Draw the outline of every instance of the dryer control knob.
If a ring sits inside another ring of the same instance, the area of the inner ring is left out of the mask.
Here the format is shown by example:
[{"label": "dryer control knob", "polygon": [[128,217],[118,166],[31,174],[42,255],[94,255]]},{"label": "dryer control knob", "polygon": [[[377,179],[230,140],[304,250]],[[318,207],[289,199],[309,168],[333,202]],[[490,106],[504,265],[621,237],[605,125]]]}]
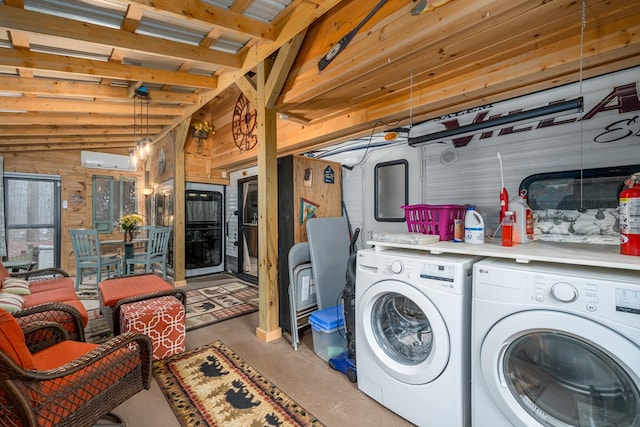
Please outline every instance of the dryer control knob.
[{"label": "dryer control knob", "polygon": [[578,292],[576,288],[572,285],[568,283],[564,282],[560,282],[553,285],[551,289],[551,295],[558,301],[567,303],[572,302],[576,300],[578,296]]},{"label": "dryer control knob", "polygon": [[395,274],[398,274],[402,272],[404,268],[402,262],[397,260],[393,262],[390,267],[392,272]]}]

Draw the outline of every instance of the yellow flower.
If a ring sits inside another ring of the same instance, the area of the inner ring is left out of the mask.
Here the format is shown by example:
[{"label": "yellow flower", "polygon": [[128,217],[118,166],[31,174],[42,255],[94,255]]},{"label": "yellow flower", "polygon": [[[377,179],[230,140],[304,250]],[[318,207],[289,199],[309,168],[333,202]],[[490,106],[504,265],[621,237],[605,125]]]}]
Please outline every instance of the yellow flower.
[{"label": "yellow flower", "polygon": [[198,122],[194,123],[191,125],[196,131],[210,133],[214,131],[214,128],[212,124],[207,121],[202,121],[204,122]]},{"label": "yellow flower", "polygon": [[142,224],[143,220],[141,215],[137,214],[129,214],[123,216],[116,224],[124,231],[132,231],[136,230],[139,224]]}]

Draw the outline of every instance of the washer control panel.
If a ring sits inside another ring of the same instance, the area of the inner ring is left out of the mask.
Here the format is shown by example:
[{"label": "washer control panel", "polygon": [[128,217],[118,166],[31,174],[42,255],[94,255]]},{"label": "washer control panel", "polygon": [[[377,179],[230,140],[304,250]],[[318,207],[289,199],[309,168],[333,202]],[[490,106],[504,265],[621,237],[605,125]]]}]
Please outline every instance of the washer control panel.
[{"label": "washer control panel", "polygon": [[426,262],[405,258],[401,259],[392,257],[384,257],[383,272],[388,275],[396,276],[400,279],[424,279],[437,280],[447,282],[453,282],[455,278],[455,269],[453,265],[442,263],[435,263],[430,261]]},{"label": "washer control panel", "polygon": [[534,275],[533,280],[533,300],[539,303],[547,303],[564,305],[576,303],[581,305],[589,311],[595,311],[598,309],[599,297],[598,283],[585,281],[579,279],[571,280],[563,280],[556,276],[538,275]]},{"label": "washer control panel", "polygon": [[492,258],[478,262],[474,265],[473,286],[473,299],[492,301],[518,306],[522,309],[554,309],[584,315],[592,319],[602,318],[637,327],[640,321],[640,284],[636,271],[620,271],[616,269],[532,262],[528,264],[521,264],[506,260]]},{"label": "washer control panel", "polygon": [[472,264],[463,266],[463,265],[445,261],[440,262],[434,258],[425,259],[421,259],[417,257],[401,257],[389,255],[380,255],[380,259],[378,274],[390,278],[429,287],[434,289],[437,288],[445,292],[458,294],[463,293],[466,287],[470,287],[471,279]]}]

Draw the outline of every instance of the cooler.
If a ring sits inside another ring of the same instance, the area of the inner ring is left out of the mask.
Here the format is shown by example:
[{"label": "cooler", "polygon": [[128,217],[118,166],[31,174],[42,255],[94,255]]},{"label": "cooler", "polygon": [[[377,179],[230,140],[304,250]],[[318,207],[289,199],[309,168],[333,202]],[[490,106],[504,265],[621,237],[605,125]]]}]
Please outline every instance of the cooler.
[{"label": "cooler", "polygon": [[312,326],[313,344],[315,353],[324,360],[328,362],[330,358],[334,358],[346,351],[346,336],[344,326],[344,317],[342,304],[314,312],[309,318],[309,322]]}]

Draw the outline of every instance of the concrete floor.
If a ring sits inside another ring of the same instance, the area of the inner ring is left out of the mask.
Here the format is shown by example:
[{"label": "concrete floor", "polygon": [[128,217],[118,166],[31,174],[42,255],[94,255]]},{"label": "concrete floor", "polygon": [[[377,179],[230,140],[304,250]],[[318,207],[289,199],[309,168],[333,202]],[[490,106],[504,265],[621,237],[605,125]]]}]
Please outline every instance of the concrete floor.
[{"label": "concrete floor", "polygon": [[[313,352],[312,333],[307,329],[296,352],[291,345],[288,335],[266,344],[257,339],[255,333],[258,322],[257,312],[192,331],[187,333],[186,349],[193,349],[216,340],[221,340],[233,351],[264,375],[289,396],[309,411],[328,427],[341,426],[412,426],[409,422],[393,413],[363,393],[341,373],[330,368],[327,363]],[[114,412],[124,418],[128,427],[179,427],[180,425],[160,389],[154,379],[150,390],[141,392],[118,407]]]}]

